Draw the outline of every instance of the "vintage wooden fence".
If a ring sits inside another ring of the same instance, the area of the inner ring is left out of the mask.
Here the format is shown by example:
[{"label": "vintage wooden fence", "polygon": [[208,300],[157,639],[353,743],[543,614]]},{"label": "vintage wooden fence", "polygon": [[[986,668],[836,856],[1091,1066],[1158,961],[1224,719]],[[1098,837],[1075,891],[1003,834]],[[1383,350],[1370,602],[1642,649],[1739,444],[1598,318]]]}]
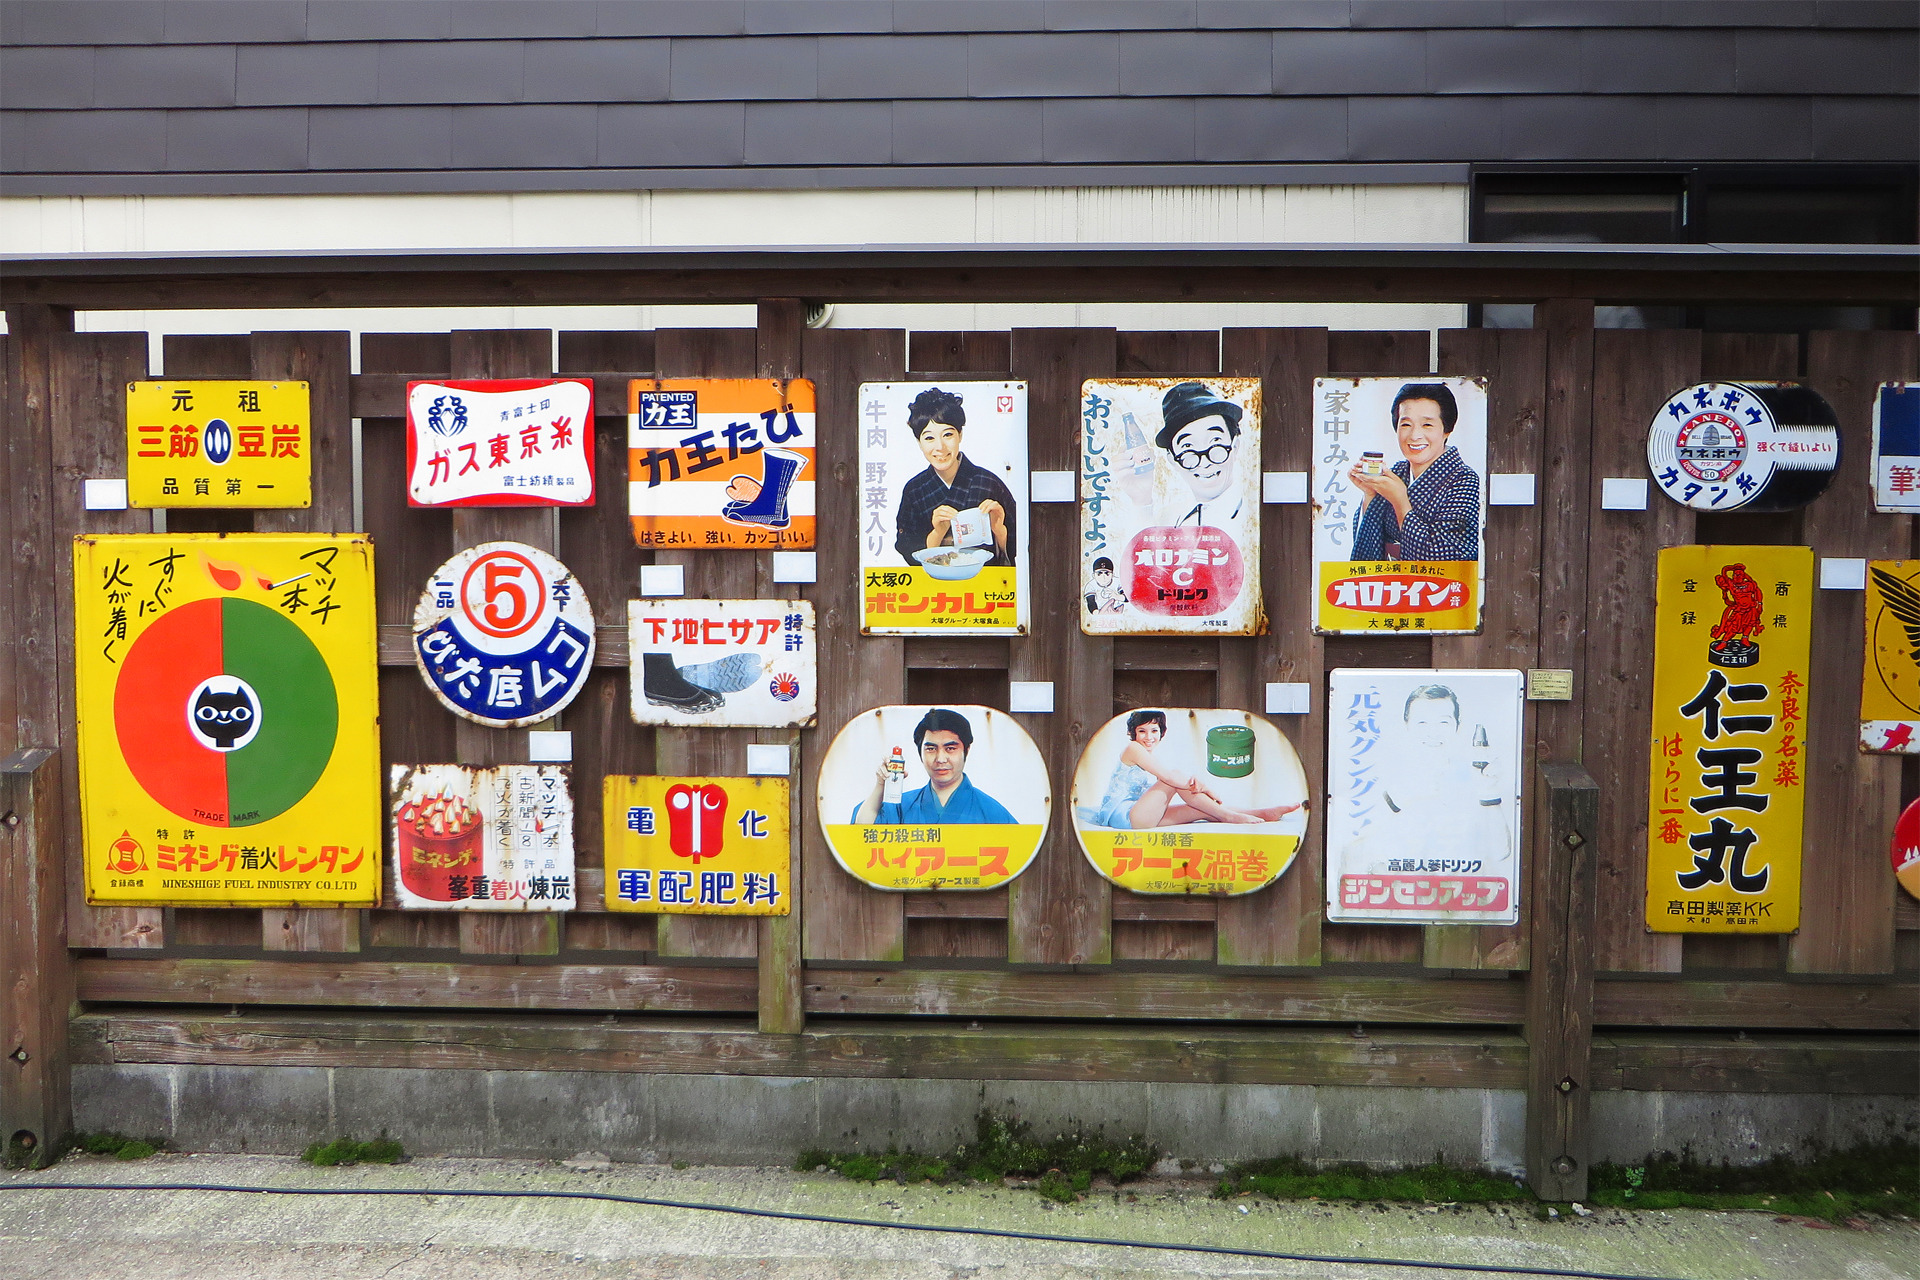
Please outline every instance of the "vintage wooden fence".
[{"label": "vintage wooden fence", "polygon": [[[364,334],[355,375],[347,334],[315,330],[166,339],[165,375],[307,379],[316,434],[313,508],[278,512],[83,512],[80,480],[124,474],[124,383],[150,374],[144,334],[72,332],[67,305],[202,305],[484,298],[487,280],[328,276],[329,288],[223,275],[111,285],[52,276],[9,285],[4,462],[12,589],[0,594],[0,746],[6,758],[0,924],[8,990],[0,1126],[31,1144],[61,1131],[67,1061],[211,1062],[1443,1085],[1529,1089],[1531,1175],[1544,1191],[1573,1195],[1585,1184],[1587,1098],[1604,1087],[1897,1092],[1914,1078],[1920,920],[1887,871],[1887,833],[1920,772],[1853,750],[1863,639],[1859,593],[1822,592],[1814,638],[1802,928],[1792,937],[1690,938],[1646,933],[1642,919],[1654,567],[1658,548],[1697,541],[1805,543],[1822,556],[1913,556],[1914,521],[1870,514],[1866,439],[1875,384],[1920,378],[1920,345],[1909,331],[1763,335],[1593,329],[1593,303],[1544,293],[1571,277],[1439,273],[1418,296],[1542,298],[1534,329],[1442,331],[1361,333],[1307,328],[1148,332],[1068,327],[987,332],[804,329],[796,297],[760,297],[758,328]],[[580,576],[604,628],[591,682],[560,720],[574,741],[580,909],[563,917],[359,910],[102,909],[84,905],[78,861],[69,543],[77,532],[349,529],[357,508],[376,545],[384,759],[492,763],[525,758],[523,733],[483,729],[444,712],[413,670],[408,627],[420,584],[455,548],[503,536],[551,549]],[[1484,632],[1472,637],[1317,637],[1307,618],[1310,528],[1303,507],[1266,506],[1262,550],[1270,634],[1250,639],[1092,638],[1078,631],[1072,506],[1032,508],[1033,627],[1017,639],[863,639],[858,633],[854,410],[858,383],[923,375],[1011,376],[1030,383],[1032,467],[1074,469],[1080,381],[1109,374],[1239,374],[1264,379],[1266,470],[1308,469],[1310,384],[1317,375],[1429,372],[1488,377],[1491,470],[1538,475],[1537,505],[1492,508]],[[1249,706],[1268,680],[1312,683],[1312,713],[1276,718],[1323,795],[1326,671],[1340,666],[1572,668],[1574,701],[1527,704],[1528,885],[1518,926],[1356,926],[1323,921],[1320,822],[1279,884],[1242,900],[1143,897],[1112,889],[1091,870],[1062,820],[1028,873],[997,893],[892,895],[864,887],[837,869],[813,818],[812,782],[830,736],[857,711],[900,700],[1007,704],[1008,680],[1054,681],[1057,711],[1023,717],[1063,794],[1085,739],[1114,712],[1141,705]],[[799,911],[766,921],[608,914],[601,905],[600,778],[606,773],[743,773],[750,731],[640,730],[627,717],[625,607],[643,563],[678,559],[691,596],[743,597],[772,591],[768,554],[640,552],[625,518],[625,384],[632,376],[806,376],[818,386],[822,480],[816,605],[823,671],[819,728],[797,733]],[[1644,474],[1645,424],[1674,387],[1709,379],[1805,378],[1837,407],[1847,443],[1842,473],[1822,499],[1795,515],[1699,517],[1657,497],[1645,513],[1600,510],[1601,479]],[[599,506],[567,511],[414,510],[405,506],[403,396],[409,377],[521,377],[590,374],[597,383]],[[1911,301],[1913,282],[1892,269],[1785,280],[1774,294]],[[1267,283],[1268,296],[1380,296],[1358,270]],[[1688,277],[1686,297],[1770,296],[1749,282]],[[1034,286],[1002,280],[927,288],[925,296],[1007,296]],[[762,271],[731,284],[736,296],[821,283]],[[610,301],[632,282],[612,276],[547,295]],[[679,1016],[582,1021],[581,1013]],[[964,1042],[949,1019],[983,1020]],[[1142,273],[1135,297],[1166,291]]]}]

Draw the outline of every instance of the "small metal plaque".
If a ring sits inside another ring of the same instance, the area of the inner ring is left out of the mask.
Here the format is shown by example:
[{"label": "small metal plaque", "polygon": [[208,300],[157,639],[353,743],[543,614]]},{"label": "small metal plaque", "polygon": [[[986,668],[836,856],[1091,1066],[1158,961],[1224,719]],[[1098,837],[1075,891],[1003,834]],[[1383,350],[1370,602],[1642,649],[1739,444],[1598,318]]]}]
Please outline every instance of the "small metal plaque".
[{"label": "small metal plaque", "polygon": [[1530,701],[1571,701],[1573,697],[1573,671],[1566,669],[1528,669],[1526,673],[1526,699]]}]

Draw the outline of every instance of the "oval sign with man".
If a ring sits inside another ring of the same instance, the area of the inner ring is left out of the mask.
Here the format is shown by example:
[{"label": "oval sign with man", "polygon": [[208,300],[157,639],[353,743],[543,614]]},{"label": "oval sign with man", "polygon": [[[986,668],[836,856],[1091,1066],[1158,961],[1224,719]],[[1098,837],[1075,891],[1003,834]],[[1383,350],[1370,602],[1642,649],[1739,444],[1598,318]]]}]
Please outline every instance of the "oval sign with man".
[{"label": "oval sign with man", "polygon": [[823,761],[817,788],[820,824],[836,859],[849,874],[873,887],[895,891],[984,890],[1004,885],[1028,867],[1044,840],[1052,806],[1045,761],[1030,737],[1010,715],[982,706],[950,704],[881,707],[858,715],[839,732]]}]

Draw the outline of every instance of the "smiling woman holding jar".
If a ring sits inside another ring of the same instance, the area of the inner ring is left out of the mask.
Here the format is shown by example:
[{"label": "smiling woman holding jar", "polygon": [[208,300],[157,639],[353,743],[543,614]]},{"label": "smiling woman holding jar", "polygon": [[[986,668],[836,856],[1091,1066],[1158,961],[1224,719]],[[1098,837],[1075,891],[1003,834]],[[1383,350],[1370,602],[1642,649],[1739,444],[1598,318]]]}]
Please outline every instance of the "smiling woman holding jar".
[{"label": "smiling woman holding jar", "polygon": [[1403,384],[1392,405],[1395,434],[1403,459],[1382,472],[1370,473],[1364,461],[1350,470],[1349,479],[1369,496],[1355,516],[1353,560],[1465,561],[1479,559],[1480,478],[1449,440],[1460,414],[1453,392],[1444,382]]}]

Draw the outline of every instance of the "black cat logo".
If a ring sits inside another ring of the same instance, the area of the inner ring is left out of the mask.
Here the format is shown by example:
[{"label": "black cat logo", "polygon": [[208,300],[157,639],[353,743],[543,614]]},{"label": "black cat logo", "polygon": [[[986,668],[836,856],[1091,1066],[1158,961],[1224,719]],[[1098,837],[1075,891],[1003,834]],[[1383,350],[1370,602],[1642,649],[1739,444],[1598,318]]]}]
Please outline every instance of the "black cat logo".
[{"label": "black cat logo", "polygon": [[260,718],[258,696],[247,683],[237,677],[223,675],[209,678],[196,687],[188,702],[188,717],[190,729],[201,744],[217,751],[226,752],[238,749],[252,741],[258,731]]}]

